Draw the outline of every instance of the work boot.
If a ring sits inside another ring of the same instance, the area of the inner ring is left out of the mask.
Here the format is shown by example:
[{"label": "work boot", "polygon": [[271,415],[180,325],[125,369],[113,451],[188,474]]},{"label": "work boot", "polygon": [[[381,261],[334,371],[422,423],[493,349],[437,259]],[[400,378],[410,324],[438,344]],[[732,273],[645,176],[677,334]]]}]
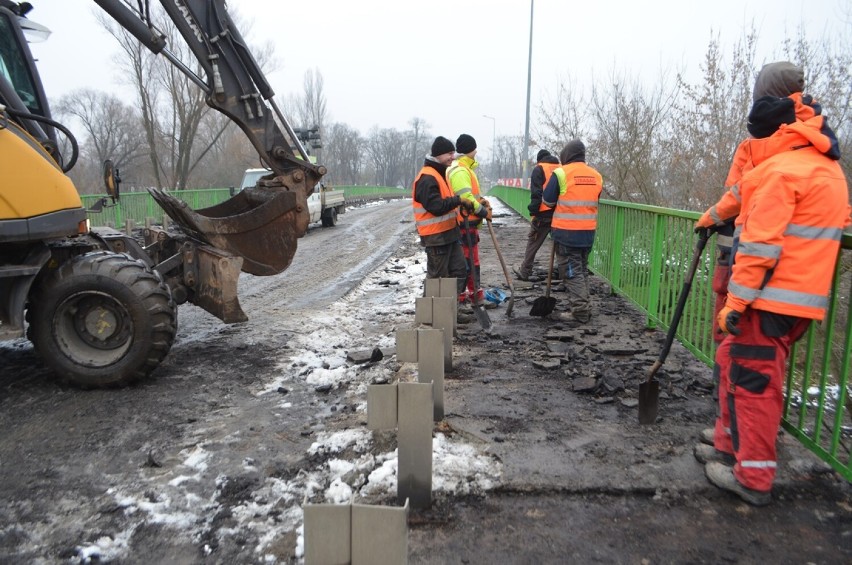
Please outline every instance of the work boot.
[{"label": "work boot", "polygon": [[522,267],[514,266],[513,265],[512,270],[514,274],[517,279],[523,281],[528,282],[530,278],[530,273],[524,273],[521,268]]},{"label": "work boot", "polygon": [[727,490],[737,495],[743,500],[748,503],[755,506],[765,506],[771,503],[771,492],[754,490],[746,487],[739,482],[734,475],[732,468],[718,462],[708,462],[705,466],[705,474],[709,481],[716,486],[722,489]]},{"label": "work boot", "polygon": [[699,438],[701,442],[710,446],[715,446],[714,438],[715,434],[715,429],[711,427],[712,428],[706,428],[702,430],[699,434]]},{"label": "work boot", "polygon": [[473,315],[472,311],[459,311],[457,315],[457,325],[463,325],[471,323],[474,319],[474,315]]},{"label": "work boot", "polygon": [[703,464],[714,462],[722,463],[727,466],[733,466],[736,462],[735,457],[731,454],[716,449],[712,446],[702,443],[694,445],[694,455],[697,461]]},{"label": "work boot", "polygon": [[552,316],[554,318],[565,325],[569,328],[576,328],[580,327],[584,324],[576,318],[570,311],[566,311]]}]

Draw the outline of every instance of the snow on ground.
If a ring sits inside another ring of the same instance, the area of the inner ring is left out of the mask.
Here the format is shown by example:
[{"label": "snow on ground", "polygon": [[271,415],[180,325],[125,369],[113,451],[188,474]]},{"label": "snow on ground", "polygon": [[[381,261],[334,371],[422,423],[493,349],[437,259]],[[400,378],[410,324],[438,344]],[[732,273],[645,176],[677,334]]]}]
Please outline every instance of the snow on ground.
[{"label": "snow on ground", "polygon": [[[359,413],[366,414],[366,390],[370,381],[380,376],[392,381],[396,376],[383,363],[359,372],[346,359],[348,351],[395,346],[396,328],[409,326],[413,322],[415,298],[421,295],[425,276],[425,255],[419,247],[412,247],[412,255],[391,258],[345,297],[311,318],[294,336],[288,355],[282,354],[278,375],[254,394],[260,396],[275,392],[286,383],[300,380],[315,387],[330,385],[334,388],[345,388]],[[345,504],[355,500],[368,504],[395,499],[397,484],[397,451],[372,454],[373,432],[360,429],[322,432],[308,450],[309,455],[329,458],[313,469],[300,471],[291,481],[268,476],[250,499],[230,509],[235,528],[215,530],[220,538],[251,530],[259,539],[254,553],[264,562],[275,563],[277,558],[265,552],[275,541],[291,531],[299,534],[294,556],[301,558],[304,552],[302,504],[307,501]],[[148,522],[168,525],[183,531],[199,542],[219,508],[215,494],[208,500],[199,495],[208,467],[214,468],[213,459],[218,456],[200,444],[182,453],[185,459],[167,480],[169,488],[159,487],[155,497],[144,486],[135,493],[111,491],[116,502],[128,515],[146,513]],[[451,437],[438,433],[433,440],[433,495],[462,495],[487,491],[497,484],[502,472],[501,463],[455,436]],[[124,552],[134,529],[128,529],[113,537],[104,537],[78,549],[82,561],[118,559]],[[215,477],[218,492],[227,478]],[[498,201],[493,203],[495,212],[501,212],[502,204]],[[243,461],[243,468],[253,469],[253,461]],[[287,408],[290,404],[282,400],[280,407]]]}]

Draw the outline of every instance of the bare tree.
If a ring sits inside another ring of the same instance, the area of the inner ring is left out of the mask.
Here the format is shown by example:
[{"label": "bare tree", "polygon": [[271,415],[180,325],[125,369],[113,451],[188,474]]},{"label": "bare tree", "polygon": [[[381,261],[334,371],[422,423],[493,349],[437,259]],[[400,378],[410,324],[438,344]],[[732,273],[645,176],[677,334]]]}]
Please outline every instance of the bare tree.
[{"label": "bare tree", "polygon": [[324,143],[325,148],[324,155],[324,164],[329,171],[325,180],[333,184],[356,184],[361,181],[363,146],[364,142],[357,130],[344,123],[335,123],[327,128]]},{"label": "bare tree", "polygon": [[305,72],[303,83],[303,93],[298,99],[297,111],[298,121],[298,125],[305,127],[316,127],[320,128],[320,132],[324,132],[324,127],[327,115],[327,103],[324,92],[324,79],[318,68],[314,69],[310,69]]},{"label": "bare tree", "polygon": [[82,126],[85,137],[80,138],[80,158],[74,170],[79,177],[71,176],[78,182],[82,192],[100,191],[100,183],[84,175],[83,171],[99,172],[105,159],[110,159],[118,168],[125,168],[136,164],[144,160],[145,144],[139,115],[135,108],[122,102],[119,98],[101,91],[86,88],[74,91],[63,97],[54,106],[55,113],[62,122],[74,117]]},{"label": "bare tree", "polygon": [[659,190],[657,173],[659,141],[664,132],[667,118],[675,93],[668,85],[664,74],[649,93],[637,78],[614,74],[605,82],[599,82],[593,86],[591,107],[594,131],[587,145],[587,153],[590,163],[602,173],[609,192],[615,199],[659,204],[663,200]]},{"label": "bare tree", "polygon": [[[105,16],[99,15],[100,22],[118,42],[124,54],[118,61],[137,93],[150,165],[151,185],[179,189],[190,187],[192,175],[215,153],[214,148],[231,125],[230,120],[206,105],[204,92],[188,77],[166,61],[153,55],[126,31]],[[151,17],[159,29],[164,30],[172,53],[199,76],[204,76],[204,72],[182,38],[160,9]],[[262,65],[272,57],[268,47],[257,52],[256,58]]]},{"label": "bare tree", "polygon": [[663,189],[667,202],[689,209],[703,209],[715,202],[722,193],[732,157],[738,144],[747,134],[745,127],[754,79],[754,62],[757,37],[753,27],[735,44],[728,64],[717,37],[711,40],[701,66],[702,78],[698,84],[689,84],[681,72],[676,79],[681,92],[672,114],[671,127],[672,136],[664,142],[666,170]]},{"label": "bare tree", "polygon": [[570,77],[558,80],[555,96],[545,94],[544,99],[539,103],[537,120],[533,130],[534,138],[538,140],[537,146],[557,152],[570,139],[587,137],[588,115],[586,109],[588,104],[581,90]]},{"label": "bare tree", "polygon": [[388,128],[383,130],[375,126],[370,132],[366,140],[365,148],[367,157],[375,172],[374,183],[380,186],[393,186],[402,185],[402,181],[406,173],[406,159],[405,136],[397,130]]},{"label": "bare tree", "polygon": [[431,136],[428,131],[430,126],[426,121],[417,117],[413,117],[409,122],[410,129],[404,134],[408,139],[406,146],[410,149],[407,153],[406,161],[409,166],[404,168],[404,176],[402,180],[402,186],[408,187],[413,185],[414,179],[421,168],[426,155],[430,151]]}]

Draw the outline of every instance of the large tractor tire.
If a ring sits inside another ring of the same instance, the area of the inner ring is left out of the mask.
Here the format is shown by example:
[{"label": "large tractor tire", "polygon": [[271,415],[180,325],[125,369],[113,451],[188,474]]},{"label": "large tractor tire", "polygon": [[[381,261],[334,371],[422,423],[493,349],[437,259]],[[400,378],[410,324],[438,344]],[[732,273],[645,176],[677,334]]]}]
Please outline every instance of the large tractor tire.
[{"label": "large tractor tire", "polygon": [[124,386],[148,376],[161,362],[174,342],[177,322],[177,307],[160,275],[141,262],[127,255],[104,251],[98,251],[79,256],[61,266],[48,277],[30,302],[30,337],[44,362],[63,380],[84,388],[104,388]]}]

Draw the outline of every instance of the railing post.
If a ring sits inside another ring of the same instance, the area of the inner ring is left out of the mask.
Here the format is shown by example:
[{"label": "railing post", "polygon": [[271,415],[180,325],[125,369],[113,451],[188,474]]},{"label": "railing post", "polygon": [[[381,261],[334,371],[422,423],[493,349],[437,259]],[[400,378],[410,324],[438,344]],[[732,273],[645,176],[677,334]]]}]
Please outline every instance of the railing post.
[{"label": "railing post", "polygon": [[666,218],[660,214],[655,214],[652,240],[651,263],[648,293],[648,311],[647,326],[650,328],[655,328],[659,319],[660,286],[662,275],[662,264],[663,260],[662,256],[663,244],[665,233],[665,222]]},{"label": "railing post", "polygon": [[610,258],[610,280],[612,292],[615,293],[615,289],[621,287],[621,277],[622,263],[620,250],[623,249],[624,228],[625,218],[625,209],[621,207],[614,207],[616,212],[615,226],[612,244],[608,254]]}]

